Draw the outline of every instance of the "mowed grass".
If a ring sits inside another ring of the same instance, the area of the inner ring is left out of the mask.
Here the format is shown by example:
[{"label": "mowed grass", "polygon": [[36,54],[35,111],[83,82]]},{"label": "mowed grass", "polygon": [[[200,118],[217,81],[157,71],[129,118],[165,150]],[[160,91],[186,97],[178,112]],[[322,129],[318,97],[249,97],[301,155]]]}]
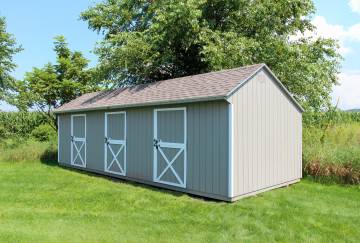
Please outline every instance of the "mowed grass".
[{"label": "mowed grass", "polygon": [[233,204],[192,197],[185,194],[173,192],[121,181],[113,181],[109,179],[59,167],[53,163],[38,162],[0,162],[0,242],[8,241],[33,242],[45,241],[64,242],[214,242],[255,241],[320,242],[339,241],[360,242],[360,188],[356,186],[325,185],[305,180],[295,185],[267,192],[254,197],[243,199]]}]

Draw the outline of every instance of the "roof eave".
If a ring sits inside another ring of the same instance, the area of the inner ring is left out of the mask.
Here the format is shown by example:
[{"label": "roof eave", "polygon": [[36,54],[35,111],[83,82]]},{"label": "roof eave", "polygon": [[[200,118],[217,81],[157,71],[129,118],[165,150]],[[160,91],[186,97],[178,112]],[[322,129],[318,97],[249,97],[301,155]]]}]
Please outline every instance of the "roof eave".
[{"label": "roof eave", "polygon": [[162,101],[152,102],[140,103],[124,105],[113,105],[107,106],[91,107],[74,109],[62,110],[54,110],[53,113],[56,114],[73,113],[78,112],[93,111],[100,110],[121,109],[139,107],[153,106],[164,105],[172,105],[188,103],[201,102],[220,100],[227,100],[227,96],[222,95],[220,96],[213,96],[196,98],[190,99],[186,99],[167,101]]}]

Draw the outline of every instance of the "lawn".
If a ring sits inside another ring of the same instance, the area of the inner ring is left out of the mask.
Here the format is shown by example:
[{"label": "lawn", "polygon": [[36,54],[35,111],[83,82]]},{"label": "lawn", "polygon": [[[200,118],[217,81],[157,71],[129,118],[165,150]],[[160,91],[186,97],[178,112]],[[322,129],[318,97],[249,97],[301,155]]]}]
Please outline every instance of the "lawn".
[{"label": "lawn", "polygon": [[27,242],[31,241],[86,242],[109,242],[114,241],[137,242],[219,242],[244,241],[275,241],[308,242],[349,241],[358,242],[360,238],[360,187],[319,184],[306,179],[295,185],[267,192],[254,197],[244,199],[232,204],[201,199],[187,195],[121,181],[114,181],[104,178],[59,167],[54,163],[36,161],[32,162],[0,162],[0,241],[18,241]]}]

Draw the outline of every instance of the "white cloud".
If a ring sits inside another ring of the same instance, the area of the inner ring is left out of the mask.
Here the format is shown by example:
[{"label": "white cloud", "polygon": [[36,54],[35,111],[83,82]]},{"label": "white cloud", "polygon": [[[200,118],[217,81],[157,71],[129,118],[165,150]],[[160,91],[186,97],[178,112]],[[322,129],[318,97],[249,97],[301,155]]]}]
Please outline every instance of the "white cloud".
[{"label": "white cloud", "polygon": [[356,41],[360,42],[360,23],[358,24],[356,24],[350,27],[348,31],[348,36],[349,40]]},{"label": "white cloud", "polygon": [[344,27],[345,26],[339,25],[335,25],[329,24],[325,18],[326,17],[321,16],[317,16],[313,19],[312,24],[316,26],[316,30],[315,31],[318,37],[319,36],[327,38],[332,38],[339,39],[339,40],[343,39],[347,36],[347,32]]},{"label": "white cloud", "polygon": [[[325,38],[330,38],[338,40],[339,46],[340,44],[339,50],[340,54],[344,56],[352,51],[349,45],[353,42],[360,42],[360,23],[347,27],[337,24],[332,24],[328,23],[324,16],[317,16],[312,20],[312,24],[317,28],[313,31],[307,31],[303,34],[300,34],[290,39],[295,40],[301,37],[314,38],[322,37]],[[357,1],[360,3],[360,0]]]},{"label": "white cloud", "polygon": [[339,41],[340,48],[339,49],[340,54],[344,56],[349,53],[351,52],[351,48],[345,45],[346,40],[350,37],[352,36],[350,35],[354,33],[358,30],[354,29],[350,34],[350,28],[348,31],[344,26],[340,25],[335,25],[329,24],[323,16],[316,16],[312,22],[312,23],[316,28],[316,30],[312,33],[308,33],[305,35],[310,36],[311,36],[327,38],[331,38],[335,39]]},{"label": "white cloud", "polygon": [[[335,24],[335,25],[328,23],[326,19],[322,16],[316,16],[312,22],[316,29],[313,33],[305,33],[305,36],[310,37],[320,37],[338,39],[340,47],[339,52],[344,56],[349,53],[353,51],[349,46],[355,42],[360,42],[360,23],[347,27],[341,25]],[[354,71],[350,71],[342,72],[339,76],[339,84],[333,88],[332,97],[334,106],[339,98],[339,108],[344,109],[360,108],[360,70],[356,70]],[[357,0],[352,3],[354,7],[353,9],[358,9],[360,14],[360,0]]]},{"label": "white cloud", "polygon": [[360,0],[350,0],[349,3],[349,5],[353,12],[359,13],[360,15]]},{"label": "white cloud", "polygon": [[338,99],[339,99],[339,108],[344,109],[360,108],[360,71],[352,71],[354,72],[348,71],[350,72],[344,72],[339,75],[339,79],[340,85],[334,87],[332,94],[333,105],[334,104],[336,104]]}]

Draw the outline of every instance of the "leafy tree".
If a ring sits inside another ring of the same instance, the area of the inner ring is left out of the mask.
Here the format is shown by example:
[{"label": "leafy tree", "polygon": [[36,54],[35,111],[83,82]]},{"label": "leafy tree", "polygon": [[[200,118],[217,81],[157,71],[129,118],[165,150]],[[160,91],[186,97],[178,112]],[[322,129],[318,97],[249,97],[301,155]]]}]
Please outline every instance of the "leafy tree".
[{"label": "leafy tree", "polygon": [[266,63],[284,83],[297,100],[308,110],[321,110],[329,106],[332,86],[337,83],[337,76],[341,58],[337,52],[337,42],[331,39],[315,38],[294,38],[297,34],[315,30],[310,20],[315,8],[311,0],[253,0],[183,0],[105,0],[81,13],[81,19],[87,21],[90,29],[104,34],[104,39],[95,49],[100,61],[99,69],[104,78],[115,86],[121,86],[154,81],[256,63]]},{"label": "leafy tree", "polygon": [[35,68],[30,72],[26,72],[24,79],[16,83],[16,87],[17,95],[13,102],[21,111],[28,108],[34,108],[40,111],[50,119],[52,125],[55,127],[54,118],[51,113],[52,110],[69,101],[85,93],[97,90],[99,87],[92,77],[93,70],[87,68],[89,61],[78,51],[71,51],[68,46],[68,44],[63,36],[56,36],[54,44],[54,50],[57,56],[55,64],[49,63],[41,68]]},{"label": "leafy tree", "polygon": [[15,68],[16,66],[13,60],[14,55],[22,50],[21,46],[17,45],[16,41],[13,35],[9,34],[6,30],[6,23],[5,18],[0,16],[0,99],[6,99],[6,95],[10,87],[12,87],[15,80],[11,75],[11,73]]}]

